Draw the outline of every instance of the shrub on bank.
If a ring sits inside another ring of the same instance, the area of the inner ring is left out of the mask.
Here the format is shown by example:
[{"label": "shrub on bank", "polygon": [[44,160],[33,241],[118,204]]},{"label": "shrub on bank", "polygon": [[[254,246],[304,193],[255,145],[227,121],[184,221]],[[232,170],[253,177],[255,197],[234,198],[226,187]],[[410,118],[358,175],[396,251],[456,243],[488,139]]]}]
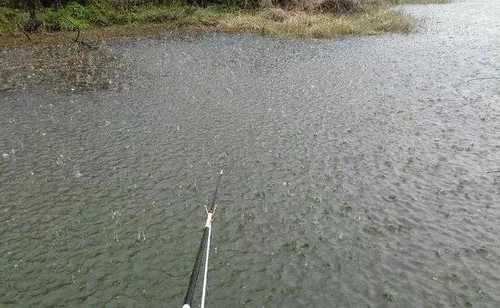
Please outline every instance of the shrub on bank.
[{"label": "shrub on bank", "polygon": [[21,10],[5,7],[0,7],[0,33],[5,32],[13,32],[17,30],[19,26],[25,23],[29,18],[29,14]]}]

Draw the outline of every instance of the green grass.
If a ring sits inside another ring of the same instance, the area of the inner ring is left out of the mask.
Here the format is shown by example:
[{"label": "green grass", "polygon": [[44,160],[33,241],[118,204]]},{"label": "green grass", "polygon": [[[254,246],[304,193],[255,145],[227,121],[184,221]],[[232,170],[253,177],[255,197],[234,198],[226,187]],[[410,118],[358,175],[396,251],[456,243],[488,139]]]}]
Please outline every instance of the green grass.
[{"label": "green grass", "polygon": [[27,20],[28,20],[28,14],[20,10],[2,7],[0,7],[0,33],[4,33],[13,32],[17,30],[19,24],[21,24]]},{"label": "green grass", "polygon": [[[85,30],[85,29],[102,27],[114,25],[159,23],[177,23],[181,21],[189,23],[196,22],[201,22],[217,18],[236,10],[220,6],[215,6],[203,9],[189,6],[178,3],[174,3],[167,5],[157,5],[135,6],[127,8],[120,8],[111,6],[107,1],[90,1],[90,5],[84,6],[73,2],[61,9],[46,8],[37,11],[37,17],[42,23],[42,31],[48,32],[67,31],[78,29]],[[28,13],[20,10],[0,7],[0,33],[5,33],[14,32],[19,30],[19,26],[29,19]]]}]

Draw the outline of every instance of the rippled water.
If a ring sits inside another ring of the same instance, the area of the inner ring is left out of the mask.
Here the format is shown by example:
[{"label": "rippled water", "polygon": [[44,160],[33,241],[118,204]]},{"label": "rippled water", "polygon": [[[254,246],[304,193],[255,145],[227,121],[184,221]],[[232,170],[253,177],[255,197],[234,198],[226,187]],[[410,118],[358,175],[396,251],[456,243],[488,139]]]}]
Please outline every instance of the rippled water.
[{"label": "rippled water", "polygon": [[403,8],[421,19],[417,34],[302,41],[244,35],[209,34],[183,39],[159,39],[117,43],[111,47],[132,66],[130,79],[118,90],[65,94],[36,89],[5,94],[0,99],[0,307],[176,307],[181,305],[204,220],[204,209],[220,166],[226,168],[214,230],[207,307],[500,307],[500,2],[488,0]]}]

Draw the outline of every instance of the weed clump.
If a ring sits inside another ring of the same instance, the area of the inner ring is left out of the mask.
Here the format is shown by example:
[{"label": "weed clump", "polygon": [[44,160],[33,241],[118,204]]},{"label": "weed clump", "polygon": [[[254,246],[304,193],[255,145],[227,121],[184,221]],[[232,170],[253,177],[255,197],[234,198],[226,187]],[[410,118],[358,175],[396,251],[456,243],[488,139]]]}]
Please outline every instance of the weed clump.
[{"label": "weed clump", "polygon": [[266,19],[269,20],[276,22],[284,22],[288,17],[288,16],[287,12],[280,8],[269,8],[260,12],[260,16],[261,16]]},{"label": "weed clump", "polygon": [[362,2],[359,0],[324,0],[319,3],[315,8],[320,11],[325,13],[344,14],[357,12],[361,11],[362,7]]}]

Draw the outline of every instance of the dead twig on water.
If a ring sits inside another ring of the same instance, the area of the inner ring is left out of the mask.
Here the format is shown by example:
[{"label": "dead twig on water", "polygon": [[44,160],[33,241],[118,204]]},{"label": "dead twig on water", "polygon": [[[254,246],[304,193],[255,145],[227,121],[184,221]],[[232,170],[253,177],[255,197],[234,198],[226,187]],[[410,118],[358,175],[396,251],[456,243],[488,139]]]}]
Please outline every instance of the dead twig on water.
[{"label": "dead twig on water", "polygon": [[81,30],[79,26],[75,25],[71,20],[63,16],[60,16],[63,18],[71,24],[77,32],[75,39],[73,41],[86,47],[90,49],[97,49],[97,47],[91,44],[80,39]]},{"label": "dead twig on water", "polygon": [[30,36],[29,36],[28,32],[26,32],[23,26],[19,24],[17,24],[18,27],[21,31],[26,37],[29,40],[27,41],[32,41]]}]

